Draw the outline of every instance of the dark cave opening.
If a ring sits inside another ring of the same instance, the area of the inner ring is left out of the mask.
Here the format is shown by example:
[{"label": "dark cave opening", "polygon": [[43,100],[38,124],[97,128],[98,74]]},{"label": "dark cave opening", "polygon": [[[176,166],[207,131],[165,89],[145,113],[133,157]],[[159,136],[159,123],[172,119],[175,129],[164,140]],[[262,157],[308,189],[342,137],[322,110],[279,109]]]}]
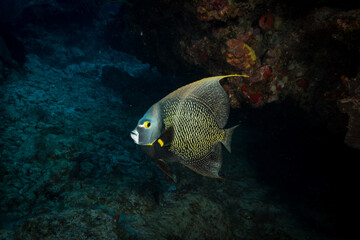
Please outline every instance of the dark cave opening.
[{"label": "dark cave opening", "polygon": [[[241,136],[241,131],[235,134],[233,142],[233,154],[237,154],[236,147],[245,146],[248,157],[247,161],[255,170],[258,181],[273,188],[273,197],[287,204],[290,210],[294,211],[297,215],[305,217],[303,223],[312,228],[317,227],[321,231],[336,234],[343,234],[345,229],[348,229],[351,223],[344,221],[355,208],[354,191],[356,187],[357,171],[355,163],[360,157],[359,151],[345,145],[343,141],[346,131],[345,125],[339,124],[336,131],[329,129],[329,125],[314,112],[303,111],[293,100],[288,99],[281,103],[269,104],[260,109],[254,109],[245,106],[238,110],[233,111],[229,122],[229,126],[235,125],[240,120],[246,136]],[[312,223],[305,213],[310,208],[324,218],[323,225],[319,227],[318,223]]]}]

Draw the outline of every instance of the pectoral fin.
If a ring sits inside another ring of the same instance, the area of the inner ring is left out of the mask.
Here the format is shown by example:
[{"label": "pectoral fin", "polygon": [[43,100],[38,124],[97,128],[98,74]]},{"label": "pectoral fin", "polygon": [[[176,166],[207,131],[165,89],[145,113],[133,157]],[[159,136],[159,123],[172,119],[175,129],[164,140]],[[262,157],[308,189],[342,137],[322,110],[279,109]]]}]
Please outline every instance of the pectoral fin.
[{"label": "pectoral fin", "polygon": [[161,135],[157,141],[157,143],[161,146],[159,147],[170,146],[170,145],[173,139],[174,135],[174,129],[171,125],[169,128],[168,126],[168,130],[167,128],[164,133]]},{"label": "pectoral fin", "polygon": [[176,180],[172,175],[168,169],[168,168],[167,164],[162,160],[160,159],[158,160],[154,160],[158,167],[168,176],[176,183]]}]

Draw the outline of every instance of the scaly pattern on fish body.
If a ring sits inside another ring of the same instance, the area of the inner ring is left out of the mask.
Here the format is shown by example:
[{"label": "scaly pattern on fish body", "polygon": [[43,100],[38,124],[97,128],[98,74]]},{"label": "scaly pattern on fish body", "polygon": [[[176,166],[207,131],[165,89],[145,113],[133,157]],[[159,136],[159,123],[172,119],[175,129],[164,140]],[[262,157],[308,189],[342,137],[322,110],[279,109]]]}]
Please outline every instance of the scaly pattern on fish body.
[{"label": "scaly pattern on fish body", "polygon": [[219,128],[214,116],[204,102],[194,96],[190,96],[180,101],[180,99],[173,99],[167,102],[163,106],[163,120],[166,128],[170,126],[174,126],[174,138],[169,150],[183,159],[184,163],[191,163],[202,158],[204,156],[213,148],[214,144],[220,141],[224,138],[225,131]]}]

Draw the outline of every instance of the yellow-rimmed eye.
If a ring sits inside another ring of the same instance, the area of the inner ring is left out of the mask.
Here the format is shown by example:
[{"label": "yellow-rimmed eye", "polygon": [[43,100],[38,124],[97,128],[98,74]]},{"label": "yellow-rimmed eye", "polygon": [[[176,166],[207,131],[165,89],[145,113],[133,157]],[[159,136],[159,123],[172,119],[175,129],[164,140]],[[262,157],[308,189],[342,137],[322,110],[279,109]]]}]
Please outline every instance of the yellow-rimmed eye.
[{"label": "yellow-rimmed eye", "polygon": [[150,128],[151,124],[151,122],[149,121],[145,121],[143,124],[145,128]]}]

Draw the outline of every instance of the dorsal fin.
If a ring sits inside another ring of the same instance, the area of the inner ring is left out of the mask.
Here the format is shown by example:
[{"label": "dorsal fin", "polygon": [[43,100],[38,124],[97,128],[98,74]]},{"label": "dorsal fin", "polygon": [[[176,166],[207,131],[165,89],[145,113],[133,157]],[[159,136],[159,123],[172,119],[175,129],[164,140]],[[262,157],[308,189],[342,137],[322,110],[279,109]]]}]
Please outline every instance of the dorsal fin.
[{"label": "dorsal fin", "polygon": [[220,80],[224,78],[231,77],[249,77],[245,75],[227,75],[225,76],[218,76],[206,78],[200,80],[189,84],[180,88],[166,96],[162,101],[165,101],[174,98],[181,99],[178,107],[178,111],[180,111],[182,104],[182,100],[188,97],[193,97],[198,99],[202,101],[209,109],[213,114],[218,124],[219,128],[223,128],[226,124],[229,114],[230,110],[230,106],[229,99],[225,91],[220,84]]}]

